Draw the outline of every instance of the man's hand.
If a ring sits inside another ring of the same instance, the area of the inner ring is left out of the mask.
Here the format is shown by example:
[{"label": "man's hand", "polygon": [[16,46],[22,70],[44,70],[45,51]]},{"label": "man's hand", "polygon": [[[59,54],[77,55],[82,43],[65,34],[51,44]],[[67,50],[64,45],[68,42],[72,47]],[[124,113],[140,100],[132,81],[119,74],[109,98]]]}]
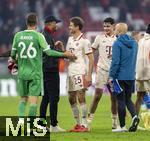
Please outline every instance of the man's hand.
[{"label": "man's hand", "polygon": [[55,46],[59,49],[63,51],[65,51],[64,45],[63,42],[59,41],[56,41],[55,44]]},{"label": "man's hand", "polygon": [[112,81],[114,80],[112,78],[108,78],[107,83],[107,85],[106,85],[108,89],[111,93],[114,91]]},{"label": "man's hand", "polygon": [[86,83],[85,81],[86,84],[84,85],[87,87],[91,86],[92,82],[92,78],[91,75],[86,75],[85,78]]},{"label": "man's hand", "polygon": [[107,84],[112,85],[113,78],[112,80],[112,78],[108,78],[107,83]]},{"label": "man's hand", "polygon": [[64,57],[68,58],[69,59],[75,60],[76,58],[76,56],[72,53],[68,51],[65,51],[64,53]]}]

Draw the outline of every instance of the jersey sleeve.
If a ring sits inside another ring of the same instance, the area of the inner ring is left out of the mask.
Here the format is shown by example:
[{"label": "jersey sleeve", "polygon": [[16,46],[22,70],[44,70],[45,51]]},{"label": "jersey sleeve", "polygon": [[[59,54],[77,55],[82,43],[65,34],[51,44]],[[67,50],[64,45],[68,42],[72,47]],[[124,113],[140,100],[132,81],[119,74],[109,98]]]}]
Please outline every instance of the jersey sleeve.
[{"label": "jersey sleeve", "polygon": [[48,56],[57,57],[63,57],[64,55],[64,53],[62,52],[60,52],[53,50],[50,49],[50,45],[47,44],[49,43],[47,43],[45,38],[40,32],[39,37],[39,42],[41,49],[42,47],[43,52],[47,54]]},{"label": "jersey sleeve", "polygon": [[16,42],[17,38],[17,34],[16,33],[13,39],[13,42],[11,51],[11,55],[10,56],[15,60],[16,60],[17,48]]},{"label": "jersey sleeve", "polygon": [[92,50],[90,41],[86,39],[84,43],[84,48],[85,54],[93,53],[92,52]]},{"label": "jersey sleeve", "polygon": [[99,37],[100,36],[96,36],[96,37],[92,45],[92,48],[97,49],[98,49],[100,40]]}]

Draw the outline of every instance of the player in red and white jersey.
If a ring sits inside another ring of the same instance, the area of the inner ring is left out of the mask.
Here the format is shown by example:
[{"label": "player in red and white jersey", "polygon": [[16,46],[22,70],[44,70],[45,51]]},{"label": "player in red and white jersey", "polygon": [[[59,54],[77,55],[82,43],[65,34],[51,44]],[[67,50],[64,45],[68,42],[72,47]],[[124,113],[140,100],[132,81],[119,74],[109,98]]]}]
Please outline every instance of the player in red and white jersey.
[{"label": "player in red and white jersey", "polygon": [[73,36],[69,37],[66,49],[67,51],[74,52],[76,57],[77,57],[77,59],[73,61],[71,61],[69,62],[68,71],[68,75],[70,76],[78,74],[85,74],[87,70],[85,69],[87,69],[85,59],[86,55],[92,53],[92,50],[90,41],[87,39],[85,37],[83,33],[80,33],[78,37],[75,40]]},{"label": "player in red and white jersey", "polygon": [[[109,74],[109,70],[111,62],[112,52],[112,46],[115,40],[116,40],[116,36],[114,34],[114,19],[110,18],[106,18],[103,22],[104,33],[101,34],[96,36],[94,43],[92,44],[93,52],[98,49],[99,55],[96,71],[96,85],[95,94],[93,100],[91,104],[89,113],[88,118],[88,122],[91,123],[94,116],[94,114],[97,108],[97,106],[100,100],[103,93],[103,89],[105,85],[107,85],[108,76]],[[117,102],[115,97],[111,94],[110,94],[111,98],[111,103],[112,121],[112,129],[117,128]],[[109,92],[111,93],[111,91]]]},{"label": "player in red and white jersey", "polygon": [[[75,127],[71,130],[69,131],[76,132],[83,132],[88,131],[87,118],[87,109],[85,97],[85,93],[88,87],[91,85],[92,81],[92,76],[91,78],[94,60],[93,54],[90,41],[84,37],[83,33],[81,31],[83,27],[83,20],[79,17],[74,17],[70,19],[70,22],[69,29],[71,36],[68,40],[66,50],[74,53],[77,58],[76,60],[69,60],[68,71],[67,85],[67,89],[69,94],[69,100],[73,113],[76,123]],[[77,105],[77,99],[80,105],[81,106],[79,106],[82,112],[81,118],[81,122],[80,119],[79,109]],[[87,56],[89,62],[87,65],[85,61],[86,56]]]},{"label": "player in red and white jersey", "polygon": [[[112,46],[115,40],[116,40],[116,36],[112,34],[111,36],[110,34],[110,36],[105,33],[104,34],[98,35],[97,35],[93,44],[92,45],[93,50],[97,50],[98,48],[99,56],[97,66],[97,68],[100,68],[106,71],[109,71],[109,69],[111,62],[112,50]],[[108,28],[107,26],[106,28]],[[105,29],[105,26],[104,27]]]}]

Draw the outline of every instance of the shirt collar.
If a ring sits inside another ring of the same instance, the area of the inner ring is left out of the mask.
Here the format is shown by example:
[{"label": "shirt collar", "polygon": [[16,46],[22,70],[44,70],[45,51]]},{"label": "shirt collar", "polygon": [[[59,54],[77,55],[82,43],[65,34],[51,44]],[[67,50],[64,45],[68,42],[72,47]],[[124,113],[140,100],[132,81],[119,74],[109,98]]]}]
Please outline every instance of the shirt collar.
[{"label": "shirt collar", "polygon": [[75,39],[73,40],[76,41],[80,40],[83,35],[83,33],[82,33]]},{"label": "shirt collar", "polygon": [[105,34],[106,39],[108,37],[114,38],[116,36],[113,34],[110,36],[109,36]]}]

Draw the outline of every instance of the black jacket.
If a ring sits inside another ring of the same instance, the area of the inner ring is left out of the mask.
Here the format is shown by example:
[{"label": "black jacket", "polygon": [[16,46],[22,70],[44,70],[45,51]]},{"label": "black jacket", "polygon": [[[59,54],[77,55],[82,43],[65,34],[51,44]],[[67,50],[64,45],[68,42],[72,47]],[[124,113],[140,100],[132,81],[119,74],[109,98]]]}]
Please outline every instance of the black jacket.
[{"label": "black jacket", "polygon": [[[43,71],[44,73],[49,72],[59,72],[58,63],[58,58],[51,57],[47,56],[44,52],[43,54]],[[51,31],[49,31],[45,28],[43,32],[43,36],[44,35],[47,42],[50,46],[51,49],[56,50],[57,50],[55,47],[55,43],[54,38],[53,38],[51,33],[49,32]]]}]

